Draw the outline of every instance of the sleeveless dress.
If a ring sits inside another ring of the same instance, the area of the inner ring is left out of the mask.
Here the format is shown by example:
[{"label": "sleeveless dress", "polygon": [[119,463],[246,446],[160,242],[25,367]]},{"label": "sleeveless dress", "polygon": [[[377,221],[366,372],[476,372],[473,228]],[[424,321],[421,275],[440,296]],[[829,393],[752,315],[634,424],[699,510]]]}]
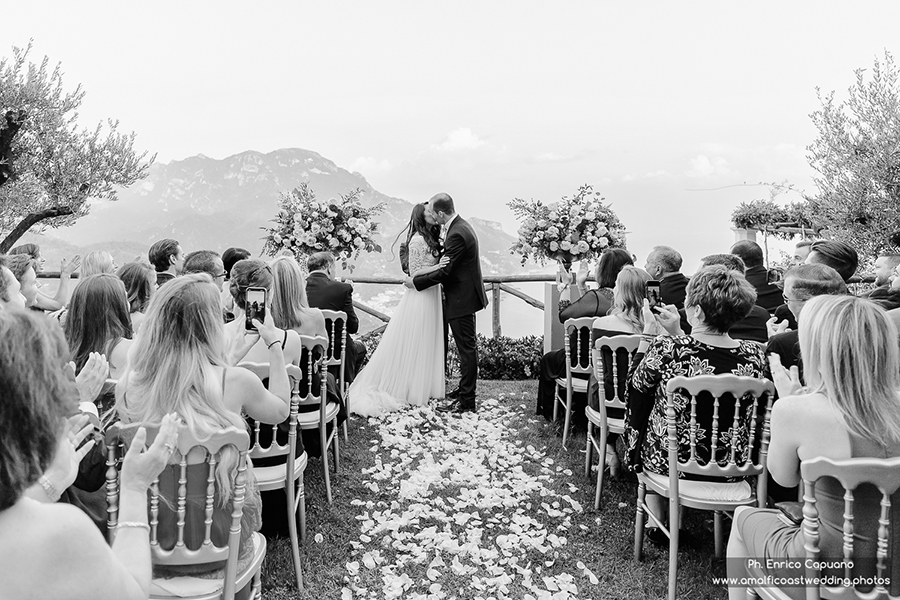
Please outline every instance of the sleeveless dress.
[{"label": "sleeveless dress", "polygon": [[[729,577],[746,577],[749,570],[752,577],[771,576],[793,578],[805,576],[803,564],[806,559],[803,534],[800,525],[788,524],[782,519],[780,511],[775,509],[757,509],[743,512],[734,520],[733,528],[739,531],[745,543],[748,557],[770,559],[772,563],[759,559],[761,565],[752,569],[746,569],[744,560],[727,560]],[[881,506],[881,494],[874,486],[864,485],[854,492],[854,577],[872,577],[876,575],[875,563],[878,522]],[[823,478],[816,483],[816,503],[819,514],[819,536],[820,561],[825,563],[840,562],[843,556],[842,544],[844,503],[844,489],[835,479]],[[900,593],[900,541],[895,533],[900,522],[900,491],[891,497],[890,519],[893,530],[889,542],[886,577],[890,582],[888,588],[892,597]],[[891,458],[900,456],[900,443],[884,445],[867,440],[849,432],[852,458]],[[805,596],[805,587],[786,587],[781,590],[792,598],[802,600]],[[843,577],[843,567],[823,569],[823,576]]]},{"label": "sleeveless dress", "polygon": [[[349,388],[349,405],[352,413],[364,416],[377,416],[412,405],[425,405],[430,398],[444,398],[444,329],[441,285],[436,285],[421,291],[407,288],[375,351]],[[438,258],[433,256],[421,236],[415,234],[409,242],[409,270],[411,274],[437,263]]]}]

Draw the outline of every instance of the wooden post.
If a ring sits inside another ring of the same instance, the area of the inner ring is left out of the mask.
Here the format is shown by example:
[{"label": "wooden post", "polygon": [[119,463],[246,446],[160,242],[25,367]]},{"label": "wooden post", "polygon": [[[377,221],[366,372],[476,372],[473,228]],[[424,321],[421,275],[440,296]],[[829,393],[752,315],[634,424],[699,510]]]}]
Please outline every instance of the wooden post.
[{"label": "wooden post", "polygon": [[501,336],[500,307],[500,283],[492,283],[492,314],[493,336],[496,339]]}]

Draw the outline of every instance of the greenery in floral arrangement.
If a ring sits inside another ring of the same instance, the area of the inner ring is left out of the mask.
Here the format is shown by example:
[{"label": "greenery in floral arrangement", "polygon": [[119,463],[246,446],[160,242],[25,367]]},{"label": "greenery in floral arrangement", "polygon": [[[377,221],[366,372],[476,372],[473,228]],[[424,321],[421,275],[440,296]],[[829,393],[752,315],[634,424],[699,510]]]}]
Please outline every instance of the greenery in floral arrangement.
[{"label": "greenery in floral arrangement", "polygon": [[353,262],[363,250],[367,252],[381,252],[381,247],[372,239],[378,224],[372,219],[384,209],[384,203],[377,204],[370,208],[363,207],[360,202],[361,189],[354,190],[338,199],[332,198],[326,201],[316,199],[314,192],[305,182],[288,193],[281,194],[277,216],[273,220],[274,226],[263,229],[267,232],[263,252],[273,255],[282,250],[289,250],[302,264],[310,254],[330,250],[345,269],[354,270]]},{"label": "greenery in floral arrangement", "polygon": [[570,198],[564,196],[560,201],[546,205],[540,200],[526,200],[515,198],[507,204],[521,223],[518,232],[518,240],[511,249],[511,253],[521,255],[523,266],[530,257],[543,265],[547,259],[555,259],[572,261],[590,258],[599,255],[604,248],[624,246],[624,226],[609,205],[603,203],[604,199],[589,185],[584,185]]},{"label": "greenery in floral arrangement", "polygon": [[[502,336],[496,339],[477,334],[478,379],[515,380],[537,379],[539,363],[543,353],[543,336],[528,336],[520,338],[513,338]],[[458,352],[451,336],[448,348],[447,365],[447,377],[458,377]],[[381,341],[382,332],[363,335],[361,339],[367,348],[366,360],[371,356]]]},{"label": "greenery in floral arrangement", "polygon": [[806,202],[791,203],[788,207],[778,203],[771,199],[757,199],[750,202],[743,202],[732,212],[732,221],[735,228],[756,229],[779,238],[790,240],[797,234],[790,231],[779,231],[778,227],[785,226],[807,228],[811,234],[814,230],[812,221],[808,215],[808,206]]}]

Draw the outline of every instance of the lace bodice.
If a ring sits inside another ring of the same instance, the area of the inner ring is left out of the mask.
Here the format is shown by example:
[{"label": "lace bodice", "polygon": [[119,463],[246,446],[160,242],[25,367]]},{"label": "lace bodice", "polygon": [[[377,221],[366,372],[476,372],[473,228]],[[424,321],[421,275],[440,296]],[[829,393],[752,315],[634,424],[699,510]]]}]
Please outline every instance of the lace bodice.
[{"label": "lace bodice", "polygon": [[416,234],[410,240],[408,246],[408,257],[409,271],[411,275],[415,275],[418,270],[432,266],[438,262],[438,258],[433,256],[424,239],[420,235]]}]

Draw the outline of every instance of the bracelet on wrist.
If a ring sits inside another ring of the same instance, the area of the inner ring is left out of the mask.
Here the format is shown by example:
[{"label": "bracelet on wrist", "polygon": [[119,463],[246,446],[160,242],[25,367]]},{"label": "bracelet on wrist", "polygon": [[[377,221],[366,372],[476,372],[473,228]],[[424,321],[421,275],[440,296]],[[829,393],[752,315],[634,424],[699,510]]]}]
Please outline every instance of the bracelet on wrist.
[{"label": "bracelet on wrist", "polygon": [[267,349],[272,349],[273,346],[280,343],[280,341],[278,340],[276,340],[267,345]]},{"label": "bracelet on wrist", "polygon": [[136,521],[123,521],[116,524],[117,529],[127,528],[131,528],[144,529],[149,533],[151,529],[149,524],[147,523]]},{"label": "bracelet on wrist", "polygon": [[60,498],[61,494],[45,475],[41,475],[38,481],[48,498],[53,502],[57,502]]}]

